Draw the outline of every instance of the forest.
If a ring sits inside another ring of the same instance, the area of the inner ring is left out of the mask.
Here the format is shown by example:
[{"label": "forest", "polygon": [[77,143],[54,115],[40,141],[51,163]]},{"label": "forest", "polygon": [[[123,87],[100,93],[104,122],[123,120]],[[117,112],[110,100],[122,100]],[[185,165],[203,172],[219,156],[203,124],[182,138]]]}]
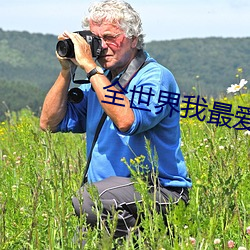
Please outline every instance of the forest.
[{"label": "forest", "polygon": [[[169,69],[174,75],[179,85],[182,96],[193,94],[206,97],[221,98],[226,94],[226,89],[232,84],[238,83],[240,78],[250,79],[250,37],[242,38],[231,38],[209,37],[207,38],[196,38],[160,41],[153,41],[145,44],[145,50],[160,63]],[[29,107],[35,114],[39,115],[43,100],[48,90],[52,85],[56,78],[60,68],[55,55],[55,48],[57,41],[56,35],[11,31],[0,30],[0,120],[4,120],[6,111],[17,111]],[[239,71],[240,67],[241,76],[237,75]]]}]

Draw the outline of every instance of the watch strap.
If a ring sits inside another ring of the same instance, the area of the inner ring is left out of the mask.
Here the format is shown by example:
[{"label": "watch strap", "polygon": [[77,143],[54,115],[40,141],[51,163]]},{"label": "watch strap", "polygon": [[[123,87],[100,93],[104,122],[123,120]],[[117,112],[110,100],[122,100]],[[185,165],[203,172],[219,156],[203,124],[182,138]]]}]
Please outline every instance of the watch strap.
[{"label": "watch strap", "polygon": [[90,80],[91,77],[96,74],[105,74],[102,72],[98,71],[97,67],[93,69],[88,73],[87,74],[87,78]]}]

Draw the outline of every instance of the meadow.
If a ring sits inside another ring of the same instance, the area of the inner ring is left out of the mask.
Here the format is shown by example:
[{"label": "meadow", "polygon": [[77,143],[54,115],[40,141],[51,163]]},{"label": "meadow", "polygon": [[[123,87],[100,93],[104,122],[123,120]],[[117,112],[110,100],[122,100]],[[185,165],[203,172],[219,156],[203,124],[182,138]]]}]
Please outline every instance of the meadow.
[{"label": "meadow", "polygon": [[[108,221],[111,231],[110,235],[103,229],[101,221],[98,230],[89,228],[86,234],[87,243],[85,249],[154,249],[152,250],[187,249],[250,249],[250,131],[240,125],[234,128],[228,127],[237,123],[240,119],[235,117],[237,112],[248,112],[239,106],[249,108],[250,95],[246,93],[240,94],[229,94],[219,100],[207,99],[208,108],[198,118],[195,114],[197,105],[191,104],[192,111],[185,109],[185,103],[181,104],[183,109],[181,121],[182,137],[182,149],[193,184],[190,194],[190,204],[186,207],[181,205],[171,208],[167,216],[168,225],[164,225],[162,216],[156,213],[154,209],[154,203],[147,195],[146,184],[141,181],[138,190],[143,194],[144,202],[138,209],[144,214],[139,234],[132,233],[125,239],[118,241],[113,240],[112,233],[115,227],[115,222]],[[80,221],[75,216],[71,202],[71,198],[79,188],[82,180],[82,175],[86,161],[85,154],[85,139],[83,134],[53,134],[40,131],[39,126],[39,118],[33,115],[32,111],[27,108],[17,113],[7,112],[5,121],[0,123],[0,249],[12,250],[29,249],[81,249],[77,238],[82,237],[77,232],[76,228],[85,224],[84,216]],[[211,116],[215,101],[227,104],[224,108],[232,107],[231,113],[235,116],[226,115],[232,119],[228,126],[217,123],[215,113]],[[143,165],[143,157],[139,156],[126,164],[139,166]],[[140,180],[140,176],[135,171],[134,177]],[[96,197],[97,208],[101,208]],[[249,114],[246,118],[249,126]],[[204,107],[200,106],[199,111]]]}]

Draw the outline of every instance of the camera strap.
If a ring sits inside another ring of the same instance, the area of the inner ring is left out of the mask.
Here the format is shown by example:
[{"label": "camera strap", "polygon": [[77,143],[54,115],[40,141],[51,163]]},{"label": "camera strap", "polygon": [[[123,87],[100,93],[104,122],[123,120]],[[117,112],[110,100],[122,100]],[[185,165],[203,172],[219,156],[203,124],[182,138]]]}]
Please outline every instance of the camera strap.
[{"label": "camera strap", "polygon": [[[151,61],[146,61],[146,56],[143,51],[144,50],[139,50],[136,57],[133,59],[128,67],[119,79],[119,84],[116,85],[114,86],[118,89],[120,89],[119,85],[120,84],[124,89],[126,87],[138,71],[149,63]],[[87,175],[89,167],[90,162],[92,157],[92,154],[94,147],[107,116],[108,115],[104,112],[98,124],[91,147],[91,148],[87,161],[84,172],[83,179],[81,185],[82,187],[87,181]],[[87,80],[89,84],[89,81]]]},{"label": "camera strap", "polygon": [[119,81],[118,79],[119,84],[116,84],[115,87],[119,90],[121,90],[120,86],[124,89],[125,89],[136,74],[141,68],[147,65],[150,61],[146,61],[146,56],[143,50],[139,50],[136,56],[131,62],[128,66],[124,73],[120,76]]},{"label": "camera strap", "polygon": [[92,144],[88,159],[87,158],[87,162],[85,168],[82,182],[81,186],[83,186],[87,181],[87,174],[89,167],[90,162],[92,157],[92,153],[96,142],[98,138],[100,132],[104,122],[106,120],[107,114],[104,112],[98,124],[95,134]]}]

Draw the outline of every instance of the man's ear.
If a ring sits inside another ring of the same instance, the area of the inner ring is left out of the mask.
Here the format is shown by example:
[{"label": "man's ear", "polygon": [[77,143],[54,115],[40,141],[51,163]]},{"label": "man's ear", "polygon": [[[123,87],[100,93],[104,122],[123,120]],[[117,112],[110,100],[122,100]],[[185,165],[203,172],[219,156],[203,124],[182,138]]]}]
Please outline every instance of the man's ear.
[{"label": "man's ear", "polygon": [[134,48],[136,48],[138,41],[138,37],[132,37],[131,47]]}]

